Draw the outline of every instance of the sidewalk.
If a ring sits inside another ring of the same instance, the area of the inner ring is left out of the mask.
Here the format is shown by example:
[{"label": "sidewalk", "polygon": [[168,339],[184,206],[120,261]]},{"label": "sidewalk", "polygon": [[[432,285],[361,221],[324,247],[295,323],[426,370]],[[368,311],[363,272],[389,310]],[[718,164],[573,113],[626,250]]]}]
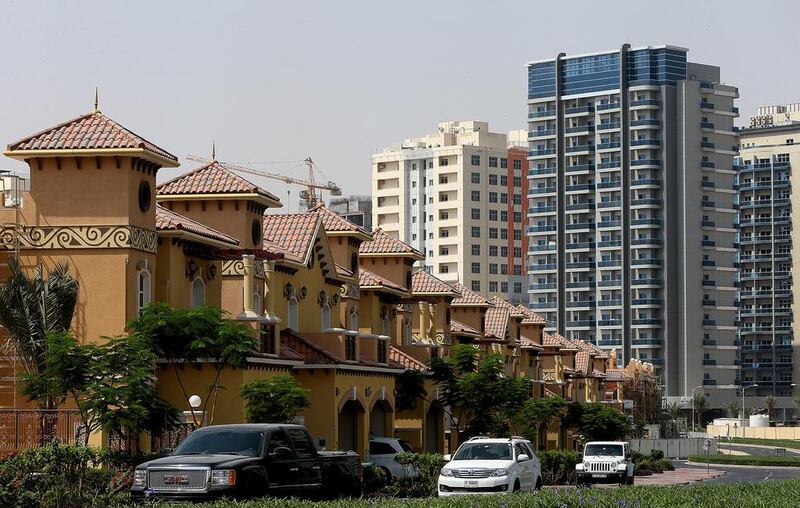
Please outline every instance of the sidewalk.
[{"label": "sidewalk", "polygon": [[[654,474],[650,476],[635,476],[635,485],[649,485],[662,486],[679,485],[693,483],[721,476],[727,473],[723,470],[711,469],[707,474],[706,467],[682,467],[672,471],[666,471],[661,474]],[[592,488],[616,488],[617,484],[595,484]],[[574,487],[574,485],[561,485],[557,486],[550,486],[547,488],[563,488]]]}]

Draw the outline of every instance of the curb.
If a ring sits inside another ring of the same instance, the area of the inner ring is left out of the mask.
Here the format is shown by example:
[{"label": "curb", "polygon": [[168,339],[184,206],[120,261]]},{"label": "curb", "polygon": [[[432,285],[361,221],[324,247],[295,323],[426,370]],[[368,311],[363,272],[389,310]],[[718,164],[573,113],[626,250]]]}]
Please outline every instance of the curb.
[{"label": "curb", "polygon": [[[744,468],[759,468],[770,469],[793,470],[800,470],[800,466],[790,466],[752,465],[729,464],[713,463],[713,462],[708,464],[713,468],[717,467]],[[686,461],[685,465],[706,467],[706,463],[699,463]]]}]

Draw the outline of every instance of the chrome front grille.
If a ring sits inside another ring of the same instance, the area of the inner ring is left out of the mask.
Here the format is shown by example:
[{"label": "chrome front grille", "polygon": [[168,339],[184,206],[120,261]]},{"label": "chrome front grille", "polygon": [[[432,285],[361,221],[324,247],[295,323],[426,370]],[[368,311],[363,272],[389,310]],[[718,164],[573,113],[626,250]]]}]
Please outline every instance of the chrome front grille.
[{"label": "chrome front grille", "polygon": [[148,487],[156,491],[201,491],[206,489],[210,475],[210,468],[195,468],[180,468],[148,469]]},{"label": "chrome front grille", "polygon": [[607,462],[590,462],[586,464],[588,468],[587,470],[588,472],[597,473],[608,473],[614,471],[614,464]]},{"label": "chrome front grille", "polygon": [[454,469],[453,472],[454,477],[459,478],[487,478],[491,475],[494,470],[492,469]]}]

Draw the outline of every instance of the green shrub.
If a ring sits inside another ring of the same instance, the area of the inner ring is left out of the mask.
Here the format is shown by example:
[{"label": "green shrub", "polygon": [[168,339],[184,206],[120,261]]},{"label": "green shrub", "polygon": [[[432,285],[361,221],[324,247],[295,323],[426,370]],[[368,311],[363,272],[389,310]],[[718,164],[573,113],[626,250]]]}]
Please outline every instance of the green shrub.
[{"label": "green shrub", "polygon": [[650,458],[654,460],[659,460],[664,459],[664,452],[661,450],[657,449],[653,449],[650,453]]},{"label": "green shrub", "polygon": [[362,486],[364,494],[374,494],[387,486],[388,482],[388,478],[384,469],[371,464],[363,467]]},{"label": "green shrub", "polygon": [[631,454],[631,460],[635,463],[633,464],[638,464],[645,460],[649,458],[649,457],[637,451],[632,451]]},{"label": "green shrub", "polygon": [[655,508],[673,507],[692,508],[767,507],[773,508],[794,507],[800,487],[800,479],[759,483],[733,483],[729,484],[709,483],[674,486],[639,486],[614,489],[594,488],[588,489],[566,488],[557,489],[545,488],[541,492],[491,496],[469,496],[449,498],[402,499],[346,499],[317,503],[294,499],[266,498],[249,502],[221,501],[202,506],[205,508],[496,508],[500,507],[515,508]]},{"label": "green shrub", "polygon": [[569,451],[541,451],[536,453],[541,463],[542,478],[544,485],[559,485],[575,483],[576,478],[575,473],[575,465],[582,461],[582,456],[579,452]]},{"label": "green shrub", "polygon": [[691,455],[688,460],[692,462],[704,463],[707,461],[713,464],[753,465],[758,466],[783,466],[800,467],[800,458],[787,456],[749,456],[727,455]]},{"label": "green shrub", "polygon": [[392,484],[385,490],[392,495],[402,497],[425,497],[432,496],[437,493],[439,473],[446,463],[442,455],[433,453],[414,453],[406,452],[395,455],[395,460],[407,471],[417,471],[417,475],[413,477],[393,478]]},{"label": "green shrub", "polygon": [[132,479],[132,470],[114,465],[100,468],[102,452],[91,448],[62,445],[55,443],[38,448],[25,450],[19,454],[0,460],[0,506],[19,508],[83,508],[100,507],[107,508],[124,505],[129,501],[128,492]]},{"label": "green shrub", "polygon": [[661,458],[657,461],[659,465],[663,471],[671,471],[675,470],[675,468],[670,460]]}]

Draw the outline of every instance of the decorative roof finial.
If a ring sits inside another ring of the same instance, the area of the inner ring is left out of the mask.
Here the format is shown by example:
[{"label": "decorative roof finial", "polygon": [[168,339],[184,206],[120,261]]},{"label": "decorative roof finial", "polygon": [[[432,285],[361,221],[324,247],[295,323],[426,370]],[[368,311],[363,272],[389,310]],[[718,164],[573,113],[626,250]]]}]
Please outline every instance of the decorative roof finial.
[{"label": "decorative roof finial", "polygon": [[99,106],[99,98],[98,87],[95,87],[95,92],[94,107],[92,111],[93,114],[99,113],[98,104]]},{"label": "decorative roof finial", "polygon": [[212,149],[211,156],[212,162],[216,162],[216,154],[215,143],[212,139]]}]

